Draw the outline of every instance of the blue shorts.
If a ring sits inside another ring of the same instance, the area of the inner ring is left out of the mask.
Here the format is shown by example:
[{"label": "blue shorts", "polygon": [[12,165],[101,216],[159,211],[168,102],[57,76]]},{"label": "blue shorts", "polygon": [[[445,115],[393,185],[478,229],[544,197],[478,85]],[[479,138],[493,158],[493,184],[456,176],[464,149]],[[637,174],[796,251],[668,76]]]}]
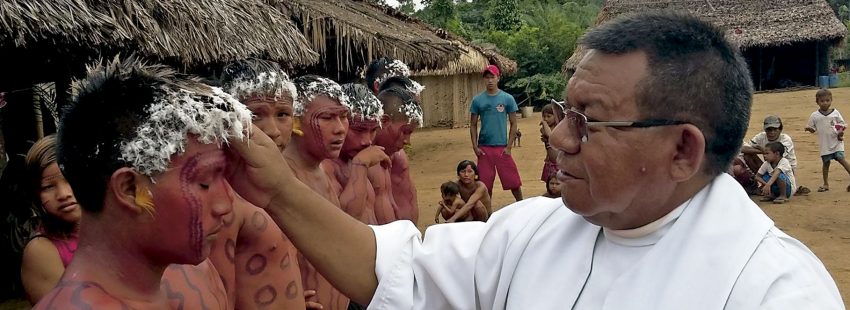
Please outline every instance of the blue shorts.
[{"label": "blue shorts", "polygon": [[837,151],[837,152],[830,154],[821,156],[823,163],[826,163],[832,160],[840,160],[845,158],[844,153],[844,151]]},{"label": "blue shorts", "polygon": [[[782,172],[780,172],[777,182],[771,185],[771,192],[775,198],[777,196],[780,194],[778,180],[782,180],[786,185],[786,198],[790,198],[794,191],[792,187],[791,183],[788,177]],[[769,174],[763,174],[762,178],[764,182],[768,182],[771,177]]]}]

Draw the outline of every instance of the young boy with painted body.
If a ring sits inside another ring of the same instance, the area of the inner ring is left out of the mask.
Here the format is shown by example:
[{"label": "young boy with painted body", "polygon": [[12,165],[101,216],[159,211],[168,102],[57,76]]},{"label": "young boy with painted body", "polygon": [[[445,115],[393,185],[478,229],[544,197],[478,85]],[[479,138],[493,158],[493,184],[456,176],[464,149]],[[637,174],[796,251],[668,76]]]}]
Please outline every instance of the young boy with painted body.
[{"label": "young boy with painted body", "polygon": [[492,213],[491,198],[486,186],[483,182],[478,180],[478,169],[475,163],[469,160],[464,160],[459,163],[456,169],[457,173],[461,199],[464,201],[464,205],[451,217],[446,219],[448,223],[457,221],[471,212],[474,208],[481,207],[486,211],[486,217],[484,217],[484,222]]},{"label": "young boy with painted body", "polygon": [[[400,88],[406,90],[412,94],[417,107],[408,109],[405,113],[414,113],[418,109],[420,116],[416,126],[401,129],[407,132],[399,137],[404,140],[399,148],[391,145],[396,143],[375,143],[384,147],[391,160],[390,175],[392,187],[391,188],[392,198],[395,204],[397,219],[411,220],[416,225],[419,213],[416,188],[409,172],[409,158],[403,147],[410,144],[410,135],[416,127],[422,126],[421,109],[418,105],[420,101],[420,95],[425,87],[410,78],[410,69],[402,61],[386,58],[381,58],[372,62],[367,69],[365,77],[367,85],[377,95],[386,90],[393,88]],[[378,133],[385,138],[387,133],[383,129]],[[394,122],[394,127],[405,126],[399,122]],[[385,114],[393,113],[384,108]],[[390,153],[388,149],[395,150]]]},{"label": "young boy with painted body", "polygon": [[60,123],[57,160],[83,211],[85,223],[80,226],[79,246],[58,285],[34,309],[116,309],[233,309],[216,267],[207,259],[224,223],[231,213],[234,197],[224,177],[227,159],[221,145],[229,140],[247,138],[251,114],[247,108],[224,92],[179,75],[162,66],[152,66],[131,59],[114,61],[90,69],[87,77],[75,84],[75,97]]},{"label": "young boy with painted body", "polygon": [[779,142],[771,142],[766,145],[765,161],[757,173],[758,178],[756,179],[762,187],[762,197],[761,201],[772,201],[776,204],[781,204],[786,202],[793,195],[796,182],[792,167],[787,159],[783,157],[785,150],[784,145]]},{"label": "young boy with painted body", "polygon": [[[811,114],[809,121],[805,130],[812,133],[817,133],[820,149],[820,153],[823,164],[822,168],[823,178],[823,184],[818,190],[819,192],[828,191],[829,187],[828,177],[829,173],[830,161],[835,160],[850,174],[850,165],[845,159],[843,137],[846,123],[837,109],[831,108],[832,98],[831,92],[827,89],[821,89],[816,94],[816,101],[819,109]],[[850,192],[850,185],[846,189]]]},{"label": "young boy with painted body", "polygon": [[349,129],[346,135],[339,158],[326,160],[322,164],[324,169],[328,172],[336,186],[341,189],[339,198],[342,209],[350,215],[367,224],[378,224],[378,217],[383,222],[392,221],[395,217],[393,208],[388,199],[390,195],[384,195],[376,200],[376,194],[369,178],[369,170],[372,166],[389,165],[389,157],[384,153],[382,148],[372,144],[381,124],[380,122],[383,114],[381,103],[366,86],[358,84],[344,84],[341,88],[348,98],[351,109],[351,115],[349,119]]},{"label": "young boy with painted body", "polygon": [[417,223],[419,213],[416,201],[416,191],[409,173],[409,161],[403,150],[404,145],[409,144],[412,132],[422,124],[422,110],[414,94],[404,88],[394,87],[383,91],[377,96],[383,105],[382,126],[375,138],[375,144],[384,148],[384,152],[391,158],[391,166],[388,175],[389,179],[377,168],[373,168],[374,172],[370,174],[377,192],[379,187],[388,188],[392,195],[392,199],[396,206],[395,213],[396,219],[407,220]]},{"label": "young boy with painted body", "polygon": [[[304,295],[296,250],[291,242],[263,209],[253,205],[236,195],[234,199],[233,212],[224,218],[224,225],[214,245],[210,259],[220,272],[230,300],[235,300],[235,309],[303,309],[305,305]],[[223,89],[245,105],[252,113],[252,123],[272,139],[282,152],[290,141],[293,125],[293,103],[297,95],[294,85],[276,63],[254,59],[233,62],[224,68],[221,82]],[[318,303],[311,302],[306,306],[319,309]],[[308,290],[308,296],[316,293]]]},{"label": "young boy with painted body", "polygon": [[[294,107],[295,122],[292,139],[282,154],[296,177],[314,191],[336,206],[340,206],[339,189],[321,166],[322,161],[335,159],[339,157],[348,131],[350,110],[347,97],[343,92],[339,84],[329,79],[313,75],[307,75],[294,79],[298,94]],[[298,258],[304,290],[316,290],[316,298],[307,298],[308,302],[317,302],[327,309],[347,309],[350,300],[337,290],[299,253]]]}]

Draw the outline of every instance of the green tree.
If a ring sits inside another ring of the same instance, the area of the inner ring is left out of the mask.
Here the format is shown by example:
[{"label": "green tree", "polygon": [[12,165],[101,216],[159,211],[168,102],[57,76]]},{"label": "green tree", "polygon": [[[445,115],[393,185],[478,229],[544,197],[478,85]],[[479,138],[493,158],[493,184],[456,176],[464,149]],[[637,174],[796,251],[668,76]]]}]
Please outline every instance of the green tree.
[{"label": "green tree", "polygon": [[501,31],[509,31],[516,30],[521,24],[519,13],[519,5],[518,0],[490,0],[491,6],[488,14],[489,27],[494,30]]},{"label": "green tree", "polygon": [[398,0],[399,4],[398,9],[402,12],[406,14],[411,15],[415,12],[415,3],[411,0]]}]

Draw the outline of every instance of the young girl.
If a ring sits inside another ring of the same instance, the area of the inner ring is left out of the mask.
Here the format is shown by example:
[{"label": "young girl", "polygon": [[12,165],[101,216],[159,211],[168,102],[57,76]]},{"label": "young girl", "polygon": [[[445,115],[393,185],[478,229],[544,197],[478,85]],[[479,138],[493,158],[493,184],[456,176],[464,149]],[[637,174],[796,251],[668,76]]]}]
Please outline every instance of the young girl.
[{"label": "young girl", "polygon": [[26,156],[27,176],[31,190],[34,209],[40,220],[36,235],[27,243],[23,253],[21,272],[22,283],[29,301],[35,304],[56,285],[72,258],[77,247],[77,232],[81,214],[81,210],[68,183],[63,176],[56,162],[56,134],[43,138],[34,144]]},{"label": "young girl", "polygon": [[490,196],[484,183],[478,180],[478,172],[477,165],[473,162],[469,160],[463,160],[458,164],[457,169],[458,183],[460,190],[460,197],[465,203],[454,215],[446,220],[446,222],[454,222],[465,217],[479,202],[485,209],[488,217],[492,212]]},{"label": "young girl", "polygon": [[546,188],[546,192],[543,196],[549,198],[561,198],[561,192],[560,181],[556,177],[557,173],[551,173],[548,178]]},{"label": "young girl", "polygon": [[541,176],[541,181],[548,182],[550,176],[555,174],[558,170],[556,162],[557,152],[549,145],[548,140],[553,128],[557,125],[554,106],[550,103],[543,106],[541,113],[542,115],[542,120],[540,123],[541,140],[544,144],[546,151],[546,158],[545,158]]}]

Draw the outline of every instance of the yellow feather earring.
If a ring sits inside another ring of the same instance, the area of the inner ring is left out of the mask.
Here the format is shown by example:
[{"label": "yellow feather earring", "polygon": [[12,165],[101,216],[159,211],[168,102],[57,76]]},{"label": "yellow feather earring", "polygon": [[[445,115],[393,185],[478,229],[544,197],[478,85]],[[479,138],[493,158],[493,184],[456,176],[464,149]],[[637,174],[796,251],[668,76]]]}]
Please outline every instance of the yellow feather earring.
[{"label": "yellow feather earring", "polygon": [[301,122],[300,118],[297,117],[294,119],[292,133],[298,136],[303,136],[304,134],[301,128]]},{"label": "yellow feather earring", "polygon": [[152,196],[150,192],[146,186],[138,185],[135,191],[135,202],[137,206],[144,210],[152,216],[153,216],[155,211],[155,207]]}]

